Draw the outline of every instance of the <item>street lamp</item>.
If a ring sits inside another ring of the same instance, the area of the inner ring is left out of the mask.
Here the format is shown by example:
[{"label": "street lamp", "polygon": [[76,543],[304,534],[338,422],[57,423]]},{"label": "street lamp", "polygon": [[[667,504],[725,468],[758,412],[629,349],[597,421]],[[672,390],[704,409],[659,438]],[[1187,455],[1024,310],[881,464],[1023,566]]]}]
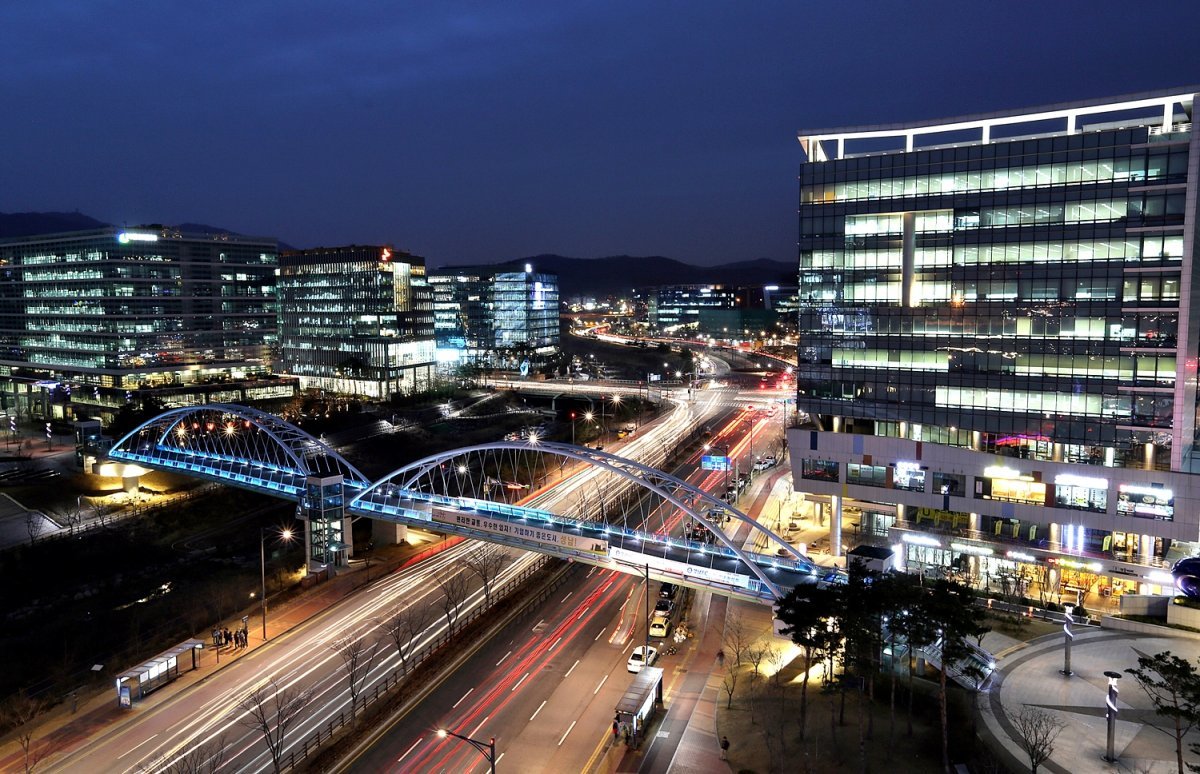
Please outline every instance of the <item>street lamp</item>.
[{"label": "street lamp", "polygon": [[1071,677],[1073,673],[1071,667],[1071,647],[1074,636],[1071,627],[1073,620],[1072,614],[1074,606],[1069,604],[1064,606],[1065,616],[1063,625],[1064,637],[1064,667],[1060,672],[1066,677]]},{"label": "street lamp", "polygon": [[495,738],[492,737],[485,743],[440,727],[436,732],[439,738],[443,739],[449,736],[468,743],[472,746],[483,756],[490,766],[490,771],[494,774],[496,769],[495,742]]},{"label": "street lamp", "polygon": [[[262,638],[264,642],[267,640],[267,610],[265,576],[265,541],[267,528],[260,528],[260,559],[261,581],[261,596],[260,603],[261,607],[262,629]],[[294,533],[289,529],[285,528],[280,531],[279,538],[285,542],[291,542]]]}]

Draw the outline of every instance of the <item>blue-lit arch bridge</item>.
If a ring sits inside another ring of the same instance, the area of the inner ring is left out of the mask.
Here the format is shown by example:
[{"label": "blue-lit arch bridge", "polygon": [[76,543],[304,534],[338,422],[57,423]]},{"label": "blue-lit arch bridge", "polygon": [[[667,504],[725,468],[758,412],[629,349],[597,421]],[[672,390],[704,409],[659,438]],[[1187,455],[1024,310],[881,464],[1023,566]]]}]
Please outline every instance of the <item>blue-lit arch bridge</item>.
[{"label": "blue-lit arch bridge", "polygon": [[[642,462],[571,445],[533,441],[489,443],[447,451],[403,466],[374,483],[333,449],[277,416],[238,405],[211,404],[172,410],[151,419],[119,440],[108,454],[111,459],[151,469],[180,473],[297,501],[299,514],[308,522],[309,560],[335,562],[349,551],[349,518],[360,517],[474,538],[682,584],[769,604],[797,584],[820,582],[832,578],[770,530],[697,487]],[[719,525],[727,516],[769,536],[768,545],[782,546],[787,556],[770,556],[742,550]],[[653,462],[662,462],[666,448],[649,444],[642,451]]]}]

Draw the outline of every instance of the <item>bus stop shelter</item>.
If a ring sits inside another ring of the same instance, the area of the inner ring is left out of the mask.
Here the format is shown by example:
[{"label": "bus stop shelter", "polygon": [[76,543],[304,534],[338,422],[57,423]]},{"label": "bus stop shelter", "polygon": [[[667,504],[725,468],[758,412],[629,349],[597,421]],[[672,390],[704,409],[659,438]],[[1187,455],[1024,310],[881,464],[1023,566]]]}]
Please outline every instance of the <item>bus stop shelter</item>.
[{"label": "bus stop shelter", "polygon": [[191,665],[189,669],[195,669],[199,664],[199,652],[205,646],[202,640],[190,639],[163,652],[146,662],[117,676],[116,684],[119,706],[126,708],[131,707],[133,701],[142,699],[146,695],[176,679],[180,674],[179,660],[181,656],[191,653]]},{"label": "bus stop shelter", "polygon": [[616,705],[615,720],[619,723],[624,723],[629,731],[630,744],[636,747],[644,735],[646,727],[654,715],[657,705],[662,703],[663,668],[646,666],[641,669]]}]

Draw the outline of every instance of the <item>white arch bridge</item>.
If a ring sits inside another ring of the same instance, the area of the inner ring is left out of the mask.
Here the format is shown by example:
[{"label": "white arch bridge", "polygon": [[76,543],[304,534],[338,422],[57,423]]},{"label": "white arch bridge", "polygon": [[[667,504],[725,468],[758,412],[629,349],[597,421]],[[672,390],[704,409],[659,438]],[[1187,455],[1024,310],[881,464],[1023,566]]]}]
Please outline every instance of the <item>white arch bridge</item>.
[{"label": "white arch bridge", "polygon": [[[643,463],[600,451],[563,444],[532,441],[488,443],[450,450],[410,463],[373,482],[329,446],[276,416],[238,405],[213,404],[172,410],[151,419],[116,442],[108,457],[152,469],[181,473],[298,501],[303,511],[314,507],[312,481],[336,481],[335,501],[348,514],[474,538],[682,584],[770,604],[795,585],[831,579],[831,571],[816,566],[769,529],[696,486]],[[766,534],[769,545],[781,546],[786,555],[764,555],[740,548],[755,531]],[[722,524],[727,518],[740,522],[737,541],[727,536]]]}]

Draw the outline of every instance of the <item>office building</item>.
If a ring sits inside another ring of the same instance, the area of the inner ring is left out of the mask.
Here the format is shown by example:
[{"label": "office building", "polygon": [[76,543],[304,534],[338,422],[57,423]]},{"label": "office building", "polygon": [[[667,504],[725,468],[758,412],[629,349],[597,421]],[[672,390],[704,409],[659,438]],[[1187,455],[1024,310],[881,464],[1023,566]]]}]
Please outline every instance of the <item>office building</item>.
[{"label": "office building", "polygon": [[280,255],[278,284],[281,372],[299,378],[301,388],[380,399],[426,391],[434,380],[434,337],[432,301],[423,259],[383,245],[367,246],[355,245],[284,252]]},{"label": "office building", "polygon": [[526,359],[536,360],[557,352],[560,339],[558,280],[556,274],[536,271],[531,264],[526,264],[523,271],[500,270],[496,267],[452,267],[431,272],[429,279],[433,294],[433,303],[439,362],[451,364],[473,363],[504,367],[514,366]]},{"label": "office building", "polygon": [[66,418],[85,405],[83,413],[110,416],[136,396],[153,395],[169,405],[291,396],[296,388],[291,381],[270,380],[272,349],[276,342],[275,305],[276,240],[267,238],[185,233],[169,227],[151,226],[136,228],[108,228],[0,240],[0,388],[5,410],[21,417]]},{"label": "office building", "polygon": [[[645,305],[647,321],[652,332],[673,335],[684,335],[700,330],[702,312],[709,311],[738,309],[739,303],[737,293],[731,288],[708,284],[683,284],[640,289],[634,292],[635,303]],[[726,329],[731,324],[740,329],[740,316],[734,315],[726,320]],[[719,319],[709,326],[716,325],[720,332]]]},{"label": "office building", "polygon": [[798,404],[815,428],[789,431],[796,490],[805,493],[806,508],[832,516],[834,546],[851,541],[844,530],[890,539],[910,568],[959,573],[982,585],[1004,578],[1040,578],[1044,585],[1108,594],[1169,591],[1171,561],[1200,551],[1200,484],[1196,463],[1196,377],[1200,324],[1194,257],[1199,154],[1191,124],[1192,92],[1164,92],[934,122],[801,132],[800,198]]}]

